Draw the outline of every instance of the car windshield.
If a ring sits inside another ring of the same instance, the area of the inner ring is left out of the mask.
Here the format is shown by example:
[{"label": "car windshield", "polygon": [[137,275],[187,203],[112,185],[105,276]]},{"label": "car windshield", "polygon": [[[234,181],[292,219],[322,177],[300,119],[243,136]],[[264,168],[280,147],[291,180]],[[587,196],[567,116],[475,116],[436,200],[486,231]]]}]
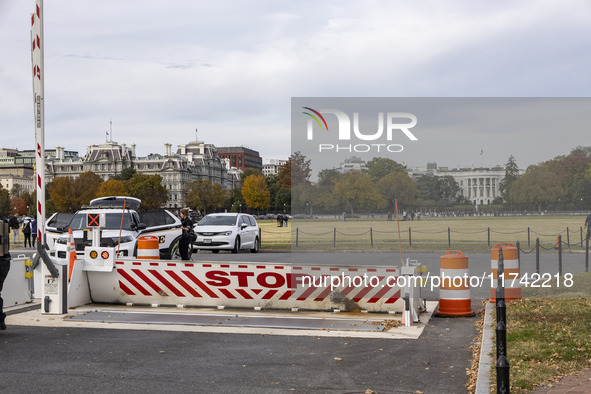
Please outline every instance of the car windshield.
[{"label": "car windshield", "polygon": [[203,218],[198,224],[198,226],[232,226],[236,224],[237,216],[217,215],[208,215]]},{"label": "car windshield", "polygon": [[[105,213],[105,226],[101,229],[119,229],[121,225],[122,217],[121,213]],[[78,230],[87,229],[87,214],[83,213],[78,213],[73,216],[68,227],[72,228],[72,230]],[[131,230],[131,226],[132,220],[130,213],[125,213],[123,219],[123,230]]]}]

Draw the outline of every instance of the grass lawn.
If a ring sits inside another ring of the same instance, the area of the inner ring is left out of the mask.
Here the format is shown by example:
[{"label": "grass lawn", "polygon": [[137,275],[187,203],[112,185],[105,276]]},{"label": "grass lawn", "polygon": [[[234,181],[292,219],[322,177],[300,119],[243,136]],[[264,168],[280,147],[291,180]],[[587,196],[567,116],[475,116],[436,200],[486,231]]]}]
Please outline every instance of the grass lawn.
[{"label": "grass lawn", "polygon": [[[446,250],[450,247],[463,250],[482,250],[489,249],[489,236],[491,246],[497,243],[520,241],[522,249],[530,249],[534,247],[536,238],[540,238],[542,248],[552,248],[556,241],[557,236],[561,234],[563,243],[570,241],[570,249],[580,250],[581,232],[585,217],[569,215],[559,216],[545,215],[543,216],[423,218],[420,220],[400,222],[400,240],[405,250]],[[312,249],[357,249],[361,250],[382,249],[397,249],[399,240],[398,225],[396,221],[389,221],[380,218],[367,219],[329,220],[325,219],[307,220],[291,220],[288,227],[277,227],[275,221],[259,221],[262,232],[262,246],[267,249],[290,248],[301,250]],[[568,245],[563,245],[564,250],[568,250]]]},{"label": "grass lawn", "polygon": [[[539,386],[557,381],[564,376],[579,373],[591,367],[591,273],[580,273],[573,276],[573,286],[567,289],[562,286],[558,289],[555,282],[552,288],[542,289],[524,289],[524,296],[542,297],[544,298],[525,298],[521,300],[508,302],[507,307],[507,344],[510,373],[511,391],[517,393],[526,393]],[[496,384],[496,371],[493,367],[491,382]]]}]

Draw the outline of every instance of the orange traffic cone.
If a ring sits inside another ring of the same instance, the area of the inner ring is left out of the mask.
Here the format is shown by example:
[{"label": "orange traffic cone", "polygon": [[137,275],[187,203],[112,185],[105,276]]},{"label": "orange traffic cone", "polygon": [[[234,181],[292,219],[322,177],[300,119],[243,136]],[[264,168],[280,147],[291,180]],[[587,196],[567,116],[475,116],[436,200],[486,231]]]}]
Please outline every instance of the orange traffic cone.
[{"label": "orange traffic cone", "polygon": [[76,259],[76,249],[72,230],[73,229],[69,228],[69,256],[68,254],[69,259],[68,276],[68,280],[71,280],[72,273],[73,271],[74,263]]}]

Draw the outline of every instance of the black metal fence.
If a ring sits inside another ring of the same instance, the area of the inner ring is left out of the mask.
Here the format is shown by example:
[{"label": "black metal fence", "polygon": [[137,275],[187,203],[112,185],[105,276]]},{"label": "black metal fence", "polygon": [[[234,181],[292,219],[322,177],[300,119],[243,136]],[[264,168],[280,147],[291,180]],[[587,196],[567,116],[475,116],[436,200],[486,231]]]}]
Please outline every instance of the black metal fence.
[{"label": "black metal fence", "polygon": [[496,366],[497,377],[496,381],[497,385],[497,393],[510,393],[510,365],[507,354],[507,332],[506,309],[503,273],[504,275],[504,261],[502,247],[499,249],[497,286],[495,295],[496,301],[496,318],[497,322],[496,329],[496,353],[497,357]]},{"label": "black metal fence", "polygon": [[[436,243],[447,244],[450,248],[452,244],[465,243],[486,243],[489,249],[494,245],[493,235],[501,235],[505,240],[509,235],[513,237],[520,234],[527,235],[527,246],[531,248],[533,236],[535,236],[536,247],[548,250],[556,247],[560,237],[560,244],[569,247],[579,247],[584,248],[586,235],[581,227],[573,232],[568,226],[563,232],[548,234],[540,233],[528,228],[520,231],[506,232],[494,230],[489,227],[485,230],[467,231],[454,230],[450,227],[444,230],[428,231],[418,231],[409,227],[405,234],[404,244],[410,246],[426,243]],[[332,229],[318,232],[301,229],[296,227],[292,231],[292,246],[298,247],[308,245],[324,245],[331,244],[335,247],[340,243],[349,243],[364,244],[373,247],[381,243],[398,242],[398,233],[394,231],[388,231],[378,230],[371,227],[364,231],[352,232],[344,232],[336,227]],[[557,238],[552,243],[553,247],[545,248],[540,242],[540,237],[547,237]],[[480,241],[465,241],[465,235],[473,236],[477,234],[483,234]],[[423,241],[429,237],[440,241]],[[266,230],[267,233],[273,233],[273,231]],[[562,241],[564,235],[567,241]],[[419,240],[415,239],[418,233]]]}]

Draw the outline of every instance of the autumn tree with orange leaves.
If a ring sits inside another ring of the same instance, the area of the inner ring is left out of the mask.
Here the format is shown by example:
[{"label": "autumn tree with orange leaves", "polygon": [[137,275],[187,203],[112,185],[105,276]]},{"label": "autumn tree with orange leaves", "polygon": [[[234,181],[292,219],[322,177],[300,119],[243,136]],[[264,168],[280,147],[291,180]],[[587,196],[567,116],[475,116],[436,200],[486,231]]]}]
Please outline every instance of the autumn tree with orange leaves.
[{"label": "autumn tree with orange leaves", "polygon": [[256,210],[269,208],[270,203],[270,193],[268,189],[267,184],[263,175],[249,175],[244,181],[241,192],[247,205]]}]

